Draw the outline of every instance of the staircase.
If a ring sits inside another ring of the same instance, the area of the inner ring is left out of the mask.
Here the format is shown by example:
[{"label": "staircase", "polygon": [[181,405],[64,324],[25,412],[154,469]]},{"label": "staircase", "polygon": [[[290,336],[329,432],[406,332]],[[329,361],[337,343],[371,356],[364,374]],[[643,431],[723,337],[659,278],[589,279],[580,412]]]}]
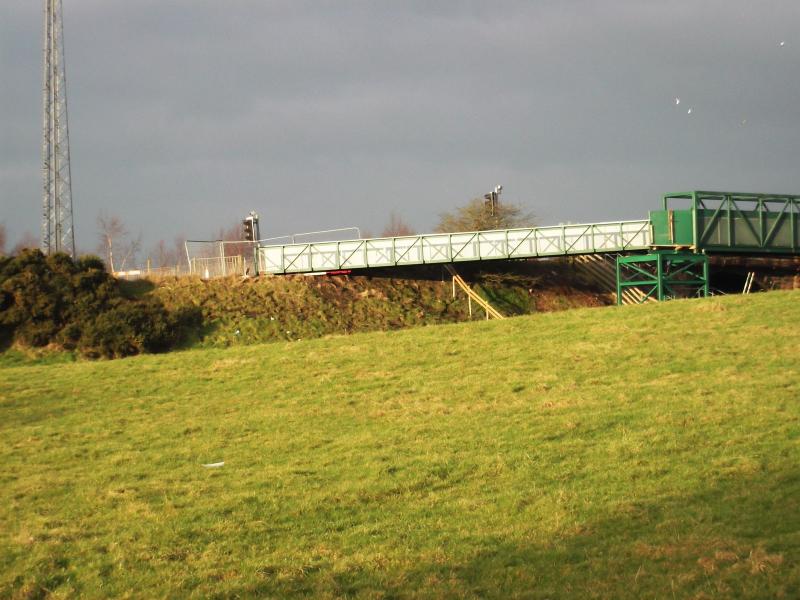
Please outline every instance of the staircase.
[{"label": "staircase", "polygon": [[[615,300],[617,295],[616,276],[616,264],[614,255],[602,254],[588,254],[586,255],[578,255],[573,258],[574,264],[579,273],[589,280],[598,285],[605,291],[612,294]],[[627,288],[622,291],[622,304],[626,305],[643,303],[645,301],[656,301],[652,297],[648,298],[645,293],[636,288]]]},{"label": "staircase", "polygon": [[491,318],[500,319],[504,319],[505,317],[472,289],[460,276],[452,265],[446,263],[443,267],[452,275],[453,281],[453,295],[455,298],[455,289],[456,285],[460,288],[467,294],[470,308],[470,316],[472,313],[471,302],[475,302],[485,311],[487,320]]}]

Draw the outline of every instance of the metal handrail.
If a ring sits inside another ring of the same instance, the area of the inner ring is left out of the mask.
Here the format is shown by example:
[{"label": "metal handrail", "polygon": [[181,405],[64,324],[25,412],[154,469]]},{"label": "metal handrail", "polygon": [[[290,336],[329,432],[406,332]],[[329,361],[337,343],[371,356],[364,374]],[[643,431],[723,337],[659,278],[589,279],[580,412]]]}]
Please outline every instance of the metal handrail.
[{"label": "metal handrail", "polygon": [[[332,270],[387,267],[416,264],[436,264],[467,261],[599,253],[648,248],[651,242],[649,220],[636,220],[529,228],[461,232],[378,238],[292,244],[258,245],[259,263],[267,273],[299,273],[316,271],[321,263]],[[320,263],[311,257],[321,258]]]}]

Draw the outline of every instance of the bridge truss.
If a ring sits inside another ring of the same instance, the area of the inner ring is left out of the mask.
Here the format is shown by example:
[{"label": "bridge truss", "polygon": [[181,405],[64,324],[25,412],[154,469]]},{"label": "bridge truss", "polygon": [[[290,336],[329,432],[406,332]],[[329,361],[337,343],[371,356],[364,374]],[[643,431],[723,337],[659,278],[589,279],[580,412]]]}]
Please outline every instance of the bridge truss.
[{"label": "bridge truss", "polygon": [[649,249],[651,241],[650,220],[638,220],[572,225],[408,236],[300,244],[261,246],[256,251],[258,272],[276,274],[323,272],[413,265],[543,257],[598,253],[624,252]]}]

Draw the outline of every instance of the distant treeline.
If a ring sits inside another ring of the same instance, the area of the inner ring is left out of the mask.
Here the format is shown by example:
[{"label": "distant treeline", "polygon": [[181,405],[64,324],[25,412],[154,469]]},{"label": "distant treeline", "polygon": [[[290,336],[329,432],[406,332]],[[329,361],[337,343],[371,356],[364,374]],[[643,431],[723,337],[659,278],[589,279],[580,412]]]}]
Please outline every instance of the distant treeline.
[{"label": "distant treeline", "polygon": [[51,347],[79,352],[83,356],[94,358],[110,358],[134,355],[143,352],[165,352],[179,345],[202,325],[202,315],[198,308],[184,307],[169,312],[158,299],[150,297],[138,299],[124,297],[117,280],[108,273],[102,259],[90,256],[74,260],[65,254],[46,256],[38,250],[23,250],[16,256],[0,258],[0,348],[15,344],[28,347]]}]

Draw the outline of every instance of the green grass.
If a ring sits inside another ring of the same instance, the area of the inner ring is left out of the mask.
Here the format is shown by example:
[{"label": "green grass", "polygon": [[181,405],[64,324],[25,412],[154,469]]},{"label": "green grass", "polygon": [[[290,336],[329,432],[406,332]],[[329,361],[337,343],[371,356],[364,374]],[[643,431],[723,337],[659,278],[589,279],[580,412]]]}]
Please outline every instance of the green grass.
[{"label": "green grass", "polygon": [[192,341],[193,346],[210,348],[249,345],[272,341],[292,341],[323,337],[327,335],[402,328],[468,320],[466,299],[452,297],[450,285],[439,281],[408,281],[361,277],[271,277],[245,281],[235,278],[206,281],[190,278],[166,279],[147,292],[172,309],[194,304],[202,309],[206,326],[200,339]]},{"label": "green grass", "polygon": [[[800,596],[800,292],[775,293],[634,307],[580,310],[495,321],[234,348],[197,350],[115,361],[10,365],[0,369],[0,597],[348,597],[715,598]],[[222,460],[225,467],[207,470],[200,465]]]},{"label": "green grass", "polygon": [[[197,339],[187,340],[190,347],[223,348],[275,341],[307,340],[331,335],[390,330],[482,319],[485,313],[476,306],[471,318],[466,295],[459,290],[453,297],[450,275],[439,267],[429,267],[426,273],[416,273],[417,277],[428,276],[432,279],[395,279],[361,275],[309,277],[304,276],[268,277],[246,280],[236,277],[206,281],[194,278],[166,278],[155,283],[147,281],[123,282],[123,294],[132,298],[152,296],[171,310],[191,305],[200,307],[204,316],[204,327]],[[577,281],[568,264],[562,261],[548,261],[500,263],[494,266],[497,272],[476,271],[474,267],[458,265],[478,293],[484,296],[504,315],[518,315],[537,311],[556,310],[609,303],[607,296]]]}]

